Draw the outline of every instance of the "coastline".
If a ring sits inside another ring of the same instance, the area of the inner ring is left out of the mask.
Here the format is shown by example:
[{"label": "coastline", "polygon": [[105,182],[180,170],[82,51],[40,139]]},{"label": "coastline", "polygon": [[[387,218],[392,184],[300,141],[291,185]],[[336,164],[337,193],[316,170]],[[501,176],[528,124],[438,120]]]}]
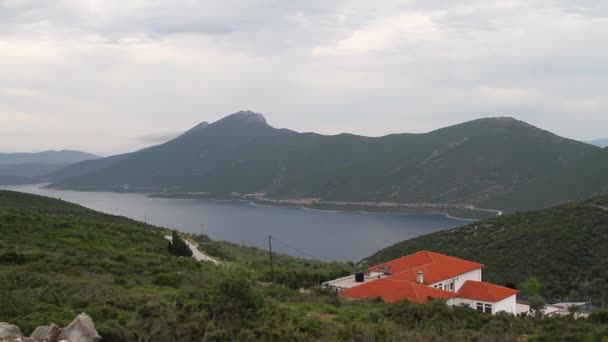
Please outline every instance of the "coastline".
[{"label": "coastline", "polygon": [[248,202],[255,206],[276,207],[288,207],[327,212],[355,212],[369,214],[440,214],[452,219],[473,221],[501,216],[503,212],[499,210],[492,209],[478,208],[468,205],[438,204],[424,203],[398,203],[376,202],[330,202],[312,198],[288,200],[280,199],[282,200],[264,198],[257,196],[234,194],[186,193],[152,193],[147,197],[155,198],[178,199],[196,199],[220,201],[233,201]]},{"label": "coastline", "polygon": [[[86,192],[90,191],[97,192],[106,192],[143,195],[152,198],[177,199],[194,199],[216,201],[224,201],[247,202],[253,205],[268,207],[288,207],[327,212],[334,212],[338,213],[351,212],[369,214],[440,214],[452,219],[474,221],[502,216],[503,212],[499,210],[482,208],[466,205],[427,203],[404,203],[382,202],[335,202],[323,201],[319,198],[283,199],[276,199],[266,198],[261,194],[240,194],[236,193],[226,194],[217,194],[205,192],[184,192],[180,193],[159,192],[149,188],[111,189],[56,189],[64,191]],[[48,190],[55,190],[48,187],[48,182],[28,185]]]}]

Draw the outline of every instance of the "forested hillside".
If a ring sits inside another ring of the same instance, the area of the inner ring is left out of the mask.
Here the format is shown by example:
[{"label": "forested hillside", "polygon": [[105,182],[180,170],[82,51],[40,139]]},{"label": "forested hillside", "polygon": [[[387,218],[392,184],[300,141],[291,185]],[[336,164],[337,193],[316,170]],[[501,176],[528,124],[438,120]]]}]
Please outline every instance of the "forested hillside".
[{"label": "forested hillside", "polygon": [[529,277],[537,277],[541,282],[543,295],[552,300],[584,301],[591,299],[597,305],[608,305],[608,195],[587,201],[572,203],[548,209],[508,215],[502,217],[476,222],[466,226],[422,236],[411,240],[401,242],[382,250],[378,254],[369,258],[370,262],[389,260],[421,250],[428,250],[476,261],[485,264],[484,279],[499,284],[520,284]]}]

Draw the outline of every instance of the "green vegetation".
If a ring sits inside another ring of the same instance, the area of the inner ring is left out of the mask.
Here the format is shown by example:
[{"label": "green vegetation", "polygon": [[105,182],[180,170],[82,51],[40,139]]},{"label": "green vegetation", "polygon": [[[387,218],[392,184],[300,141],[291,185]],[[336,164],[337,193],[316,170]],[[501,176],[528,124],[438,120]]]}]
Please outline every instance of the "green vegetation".
[{"label": "green vegetation", "polygon": [[553,208],[522,213],[517,213],[483,221],[476,222],[466,226],[423,236],[396,244],[383,250],[367,260],[390,260],[420,250],[428,250],[476,261],[485,264],[484,279],[499,284],[515,283],[521,285],[528,277],[535,277],[542,285],[539,293],[549,300],[586,301],[590,299],[598,306],[604,307],[608,306],[608,208],[608,195],[583,202],[573,203]]},{"label": "green vegetation", "polygon": [[293,289],[308,288],[326,281],[342,277],[353,273],[356,269],[354,263],[330,262],[324,262],[316,260],[296,258],[285,254],[273,252],[273,270],[271,270],[268,252],[254,247],[244,246],[224,241],[212,241],[207,239],[201,240],[200,237],[197,241],[201,242],[199,248],[207,254],[229,263],[244,266],[255,271],[259,281],[266,282],[275,281],[273,282]]},{"label": "green vegetation", "polygon": [[[64,326],[83,310],[91,315],[104,341],[226,341],[230,340],[295,341],[368,341],[441,340],[460,341],[483,340],[518,341],[600,341],[608,336],[608,312],[601,312],[588,319],[575,320],[568,317],[547,319],[531,318],[526,319],[503,315],[491,316],[464,307],[448,307],[440,301],[422,305],[403,302],[392,304],[344,301],[332,294],[321,291],[304,294],[286,287],[262,282],[259,270],[265,267],[261,251],[231,244],[215,243],[199,237],[208,251],[214,249],[229,259],[228,266],[219,266],[169,254],[165,237],[170,231],[120,217],[106,215],[58,200],[0,190],[0,320],[17,324],[28,334],[37,325],[53,322]],[[277,260],[278,267],[310,268],[328,272],[353,265],[331,265],[278,255]]]},{"label": "green vegetation", "polygon": [[[423,134],[396,134],[375,138],[345,134],[327,136],[311,133],[302,133],[270,127],[261,115],[250,112],[239,112],[211,124],[201,124],[175,139],[164,144],[132,153],[75,165],[50,177],[54,182],[53,187],[82,190],[153,191],[172,193],[205,192],[209,196],[223,197],[232,193],[265,193],[271,199],[306,198],[320,198],[326,202],[375,202],[456,204],[503,210],[539,208],[579,199],[584,199],[608,191],[608,181],[593,165],[608,165],[608,154],[599,147],[563,138],[511,118],[494,118],[477,120]],[[579,165],[584,165],[591,178],[581,177],[577,173]]]},{"label": "green vegetation", "polygon": [[561,204],[568,201],[584,200],[592,196],[597,196],[608,193],[608,183],[606,175],[608,174],[608,148],[599,149],[577,161],[576,163],[550,173],[524,188],[518,189],[510,193],[501,195],[482,204],[488,207],[498,207],[510,210],[523,208],[530,209],[537,209],[543,207],[543,204],[550,203]]}]

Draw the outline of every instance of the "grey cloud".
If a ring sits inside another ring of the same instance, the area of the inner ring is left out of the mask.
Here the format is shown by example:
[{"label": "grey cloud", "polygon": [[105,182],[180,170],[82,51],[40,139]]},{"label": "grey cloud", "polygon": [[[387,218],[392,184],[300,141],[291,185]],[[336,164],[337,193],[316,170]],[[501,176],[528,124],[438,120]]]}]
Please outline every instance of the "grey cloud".
[{"label": "grey cloud", "polygon": [[[419,132],[482,116],[503,115],[513,116],[573,138],[590,139],[602,135],[608,125],[605,90],[608,83],[608,49],[601,44],[608,39],[607,2],[582,0],[493,1],[385,0],[381,6],[366,0],[254,1],[231,1],[0,0],[0,137],[13,132],[34,131],[38,139],[22,139],[13,146],[31,146],[53,140],[55,148],[77,148],[81,145],[103,154],[132,150],[171,137],[165,134],[135,137],[133,132],[180,132],[202,121],[211,121],[245,107],[264,113],[273,126],[327,133],[347,131],[373,136],[402,131]],[[75,133],[87,130],[84,137]]]}]

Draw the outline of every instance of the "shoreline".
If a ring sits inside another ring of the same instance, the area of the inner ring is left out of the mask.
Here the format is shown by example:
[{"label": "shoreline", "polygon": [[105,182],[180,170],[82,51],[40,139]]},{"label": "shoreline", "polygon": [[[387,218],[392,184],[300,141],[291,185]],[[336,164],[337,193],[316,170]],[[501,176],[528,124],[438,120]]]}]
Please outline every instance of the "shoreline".
[{"label": "shoreline", "polygon": [[247,202],[253,205],[263,207],[288,207],[316,211],[342,213],[351,212],[367,214],[430,214],[443,215],[448,218],[452,219],[473,221],[502,216],[503,212],[499,210],[482,208],[478,208],[468,205],[434,204],[414,203],[402,203],[388,204],[385,202],[327,202],[314,199],[282,200],[269,199],[243,195],[229,194],[215,195],[217,194],[185,193],[153,193],[146,195],[151,198],[180,199],[193,199],[219,201],[224,201]]},{"label": "shoreline", "polygon": [[202,192],[190,193],[166,193],[149,191],[153,189],[132,189],[119,191],[110,189],[62,189],[46,188],[48,183],[28,184],[28,185],[51,191],[55,190],[81,192],[107,192],[123,194],[137,194],[152,198],[175,199],[190,199],[207,200],[223,202],[246,202],[252,205],[263,207],[286,207],[325,212],[345,213],[349,212],[367,214],[431,214],[442,215],[451,219],[473,221],[484,219],[499,217],[503,215],[502,211],[494,209],[479,208],[469,205],[441,204],[431,203],[402,203],[380,202],[334,202],[322,201],[318,198],[310,198],[286,200],[264,198],[259,194],[215,194]]}]

